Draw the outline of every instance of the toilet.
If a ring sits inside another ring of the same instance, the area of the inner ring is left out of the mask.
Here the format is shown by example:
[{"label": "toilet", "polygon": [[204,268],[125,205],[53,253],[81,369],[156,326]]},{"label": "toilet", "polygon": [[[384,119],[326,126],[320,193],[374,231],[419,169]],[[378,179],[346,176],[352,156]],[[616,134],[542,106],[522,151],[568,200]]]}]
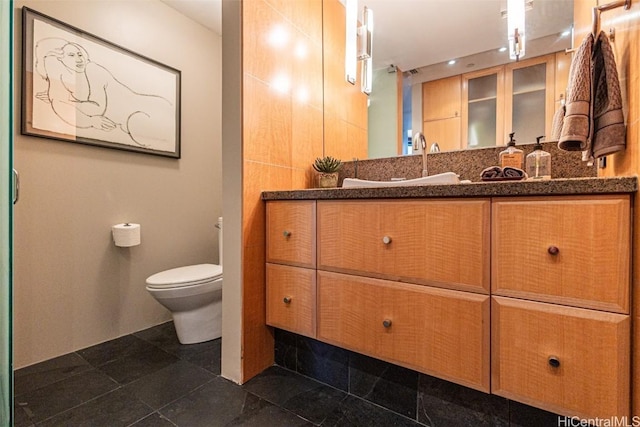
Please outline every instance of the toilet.
[{"label": "toilet", "polygon": [[[215,339],[221,337],[222,294],[223,270],[221,265],[211,264],[197,264],[171,269],[154,274],[146,279],[146,289],[155,299],[172,313],[176,333],[181,344],[195,344]],[[222,264],[222,218],[218,218],[216,227],[220,229],[219,240],[220,264]]]}]

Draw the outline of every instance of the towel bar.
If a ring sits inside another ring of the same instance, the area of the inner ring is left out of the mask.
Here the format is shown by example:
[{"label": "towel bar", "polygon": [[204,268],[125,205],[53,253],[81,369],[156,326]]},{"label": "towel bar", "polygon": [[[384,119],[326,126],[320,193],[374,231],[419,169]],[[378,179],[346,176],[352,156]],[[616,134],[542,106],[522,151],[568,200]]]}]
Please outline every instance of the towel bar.
[{"label": "towel bar", "polygon": [[[631,5],[631,0],[620,0],[616,1],[602,5],[597,6],[592,9],[592,33],[596,38],[600,29],[600,12],[606,11],[621,7],[624,7],[625,11],[629,9]],[[611,35],[615,35],[614,31]]]}]

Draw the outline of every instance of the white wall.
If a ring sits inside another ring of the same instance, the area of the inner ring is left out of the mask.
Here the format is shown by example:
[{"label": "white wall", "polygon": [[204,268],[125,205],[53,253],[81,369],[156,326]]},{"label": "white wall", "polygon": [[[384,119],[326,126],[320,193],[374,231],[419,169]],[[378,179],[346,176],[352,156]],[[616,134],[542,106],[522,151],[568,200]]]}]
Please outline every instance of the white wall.
[{"label": "white wall", "polygon": [[222,2],[224,55],[223,60],[223,100],[225,107],[222,114],[224,124],[223,136],[225,143],[223,149],[225,165],[223,176],[224,236],[224,281],[223,288],[222,331],[223,341],[221,359],[221,375],[237,383],[242,383],[242,282],[242,266],[243,254],[242,250],[243,168],[242,111],[242,19],[241,2],[233,0],[226,0]]},{"label": "white wall", "polygon": [[[158,271],[190,263],[218,262],[216,219],[222,214],[221,191],[221,37],[156,0],[132,1],[50,1],[17,1],[16,6],[16,112],[20,112],[21,38],[21,9],[24,5],[182,71],[182,156],[180,160],[19,135],[15,139],[15,165],[21,176],[21,198],[15,209],[14,294],[14,362],[16,369],[170,320],[170,314],[145,291],[145,277]],[[112,244],[110,226],[125,221],[142,224],[142,245],[131,248],[117,248]],[[15,128],[20,129],[18,113]]]}]

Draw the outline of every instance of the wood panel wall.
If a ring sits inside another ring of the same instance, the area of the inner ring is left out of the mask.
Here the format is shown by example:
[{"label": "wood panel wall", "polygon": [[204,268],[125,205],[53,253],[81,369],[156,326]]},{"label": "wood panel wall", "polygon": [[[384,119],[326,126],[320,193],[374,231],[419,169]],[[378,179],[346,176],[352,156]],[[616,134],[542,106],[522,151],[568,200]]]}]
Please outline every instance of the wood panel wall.
[{"label": "wood panel wall", "polygon": [[311,163],[323,153],[322,1],[323,0],[299,0],[295,2],[280,0],[244,0],[242,9],[243,31],[242,53],[243,61],[243,190],[242,317],[242,382],[246,381],[273,363],[274,353],[273,331],[265,323],[265,207],[259,196],[263,190],[284,190],[306,188],[312,185]]},{"label": "wood panel wall", "polygon": [[243,70],[242,95],[243,168],[242,175],[242,271],[241,382],[245,382],[272,364],[274,360],[273,330],[266,326],[265,289],[265,206],[260,197],[262,191],[310,188],[315,186],[315,175],[311,166],[315,158],[327,155],[347,160],[367,157],[367,97],[355,86],[346,83],[344,76],[345,16],[344,8],[338,0],[242,0],[242,66]]},{"label": "wood panel wall", "polygon": [[345,42],[346,36],[345,19],[345,9],[339,0],[323,0],[323,9],[324,33],[323,37],[324,55],[324,154],[343,160],[351,160],[355,157],[361,159],[368,157],[368,133],[367,96],[360,91],[360,76],[361,66],[359,62],[358,66],[357,81],[355,85],[346,82],[344,65],[345,61]]},{"label": "wood panel wall", "polygon": [[[619,8],[601,13],[600,28],[608,33],[610,28],[615,28],[615,38],[612,42],[622,91],[624,112],[627,128],[627,149],[623,152],[608,156],[606,168],[598,170],[598,176],[637,176],[640,171],[639,123],[640,115],[640,50],[640,1],[633,0],[629,10]],[[632,367],[631,371],[632,385],[632,415],[640,417],[640,210],[636,207],[640,206],[640,194],[635,193],[634,202],[632,243],[633,247],[632,270],[632,299],[633,303],[632,344]],[[574,15],[575,34],[574,44],[576,48],[592,28],[592,8],[599,3],[595,0],[574,0]],[[599,4],[605,4],[609,2],[601,0]]]}]

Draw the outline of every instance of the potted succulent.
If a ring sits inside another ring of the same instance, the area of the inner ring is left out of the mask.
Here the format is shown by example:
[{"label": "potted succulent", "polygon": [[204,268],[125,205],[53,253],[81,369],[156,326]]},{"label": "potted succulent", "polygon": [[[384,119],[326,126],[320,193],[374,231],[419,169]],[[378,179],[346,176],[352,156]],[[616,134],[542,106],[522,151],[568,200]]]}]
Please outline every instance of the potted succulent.
[{"label": "potted succulent", "polygon": [[336,187],[338,182],[338,171],[342,165],[341,161],[330,156],[326,156],[322,158],[317,158],[313,164],[313,168],[318,172],[318,186],[321,188],[329,188]]}]

